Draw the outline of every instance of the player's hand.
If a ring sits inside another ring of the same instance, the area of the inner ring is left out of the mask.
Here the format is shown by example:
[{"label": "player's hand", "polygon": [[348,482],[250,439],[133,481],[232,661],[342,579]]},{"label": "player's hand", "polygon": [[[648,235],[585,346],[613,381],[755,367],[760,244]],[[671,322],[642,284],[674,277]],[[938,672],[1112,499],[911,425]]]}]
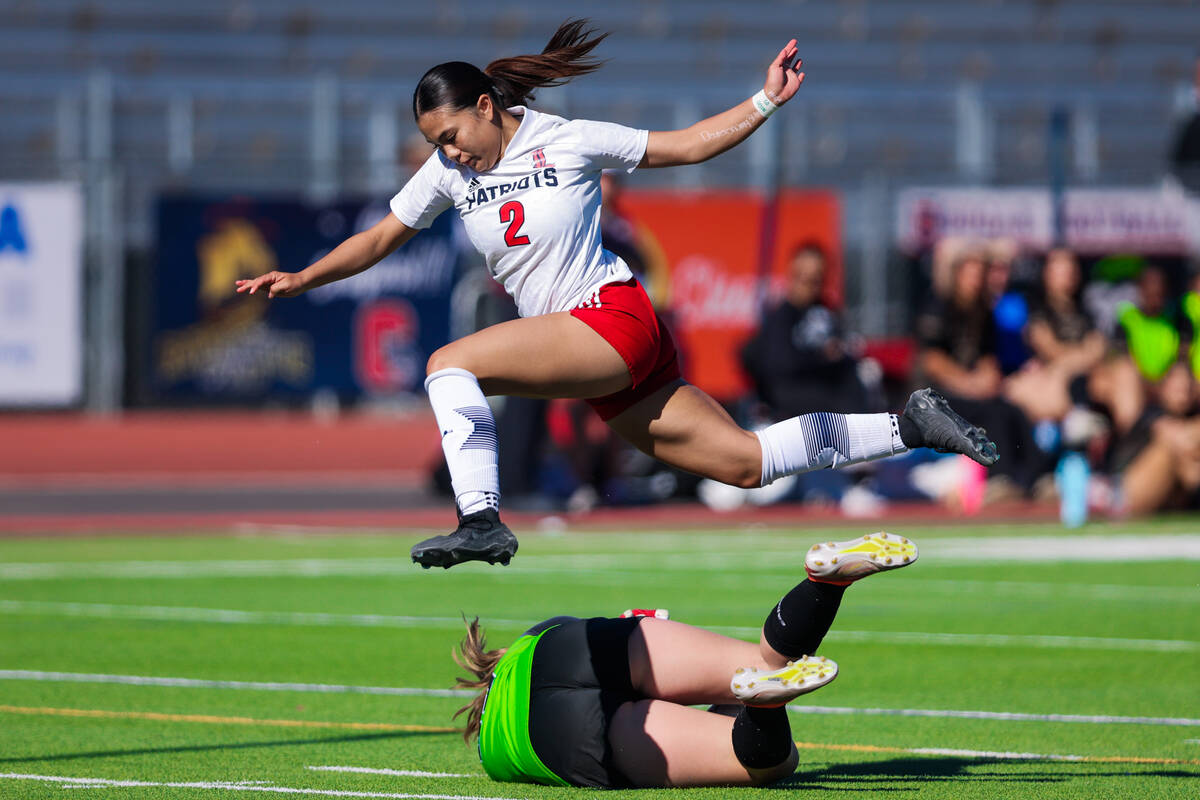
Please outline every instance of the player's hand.
[{"label": "player's hand", "polygon": [[305,287],[297,274],[277,271],[273,271],[253,279],[236,280],[236,293],[254,294],[260,290],[266,290],[269,298],[297,296],[304,291]]},{"label": "player's hand", "polygon": [[804,79],[805,74],[799,71],[802,62],[797,56],[797,41],[792,38],[768,67],[764,90],[770,100],[777,105],[782,105],[795,95]]}]

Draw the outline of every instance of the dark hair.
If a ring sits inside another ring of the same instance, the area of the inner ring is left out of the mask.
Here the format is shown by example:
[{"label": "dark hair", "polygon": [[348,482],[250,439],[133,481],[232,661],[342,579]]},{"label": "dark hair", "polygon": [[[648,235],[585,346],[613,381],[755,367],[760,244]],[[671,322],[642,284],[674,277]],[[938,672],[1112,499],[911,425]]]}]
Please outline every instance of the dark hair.
[{"label": "dark hair", "polygon": [[541,54],[513,56],[494,60],[482,70],[471,64],[459,61],[443,63],[428,70],[421,79],[413,95],[414,118],[427,111],[444,107],[455,111],[474,107],[480,96],[486,94],[501,108],[525,104],[534,98],[532,91],[539,88],[562,85],[572,77],[593,72],[602,65],[602,61],[587,56],[608,34],[585,28],[589,20],[577,19],[564,22],[555,32]]},{"label": "dark hair", "polygon": [[807,239],[796,246],[791,255],[791,261],[802,255],[810,254],[818,258],[824,266],[828,261],[828,255],[826,250],[823,245],[814,239]]},{"label": "dark hair", "polygon": [[472,737],[478,735],[484,705],[491,682],[494,668],[508,648],[488,650],[484,633],[479,625],[479,620],[476,616],[472,622],[466,623],[467,632],[457,651],[452,651],[452,656],[456,664],[473,674],[474,679],[456,677],[456,684],[459,689],[477,690],[476,696],[454,714],[454,719],[466,711],[467,723],[463,735],[464,740],[468,740]]}]

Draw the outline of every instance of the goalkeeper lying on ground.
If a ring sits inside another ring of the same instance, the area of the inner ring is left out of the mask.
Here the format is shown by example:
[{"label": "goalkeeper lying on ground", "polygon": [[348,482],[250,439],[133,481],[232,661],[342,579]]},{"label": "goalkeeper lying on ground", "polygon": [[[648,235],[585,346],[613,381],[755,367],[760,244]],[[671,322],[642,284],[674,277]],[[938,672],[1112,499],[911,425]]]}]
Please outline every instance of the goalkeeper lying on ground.
[{"label": "goalkeeper lying on ground", "polygon": [[[838,665],[814,654],[836,615],[844,591],[851,582],[874,573],[911,564],[918,556],[913,542],[891,534],[875,533],[849,542],[814,545],[805,559],[808,578],[791,590],[768,614],[757,645],[677,622],[650,617],[581,619],[559,616],[534,626],[506,649],[488,650],[476,617],[454,659],[476,677],[458,679],[459,685],[481,691],[460,713],[467,712],[466,738],[478,736],[479,754],[487,774],[496,780],[610,788],[767,784],[792,774],[798,761],[785,708],[787,702],[834,680]],[[690,706],[713,704],[707,711]]]}]

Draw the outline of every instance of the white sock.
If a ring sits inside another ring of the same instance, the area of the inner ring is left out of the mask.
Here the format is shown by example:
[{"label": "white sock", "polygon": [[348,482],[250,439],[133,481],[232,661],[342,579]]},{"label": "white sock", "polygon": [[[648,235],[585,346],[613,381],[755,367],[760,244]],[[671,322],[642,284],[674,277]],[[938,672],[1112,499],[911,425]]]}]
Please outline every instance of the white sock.
[{"label": "white sock", "polygon": [[897,415],[891,414],[845,414],[818,412],[788,419],[756,432],[762,447],[762,485],[766,486],[782,476],[826,467],[833,468],[889,456],[908,451],[900,437]]},{"label": "white sock", "polygon": [[425,387],[442,435],[442,446],[450,473],[453,490],[460,513],[464,515],[489,508],[498,509],[499,493],[497,432],[494,417],[475,376],[463,369],[447,368],[428,375]]}]

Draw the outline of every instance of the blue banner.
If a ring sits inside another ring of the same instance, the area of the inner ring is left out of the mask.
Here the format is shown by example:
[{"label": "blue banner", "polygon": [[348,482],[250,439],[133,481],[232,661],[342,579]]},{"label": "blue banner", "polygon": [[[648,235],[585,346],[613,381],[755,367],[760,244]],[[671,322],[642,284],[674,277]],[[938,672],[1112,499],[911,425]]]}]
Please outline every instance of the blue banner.
[{"label": "blue banner", "polygon": [[376,266],[351,278],[319,287],[298,297],[269,300],[259,292],[252,296],[235,294],[235,281],[275,270],[298,272],[355,233],[369,228],[389,212],[386,204],[343,201],[319,207],[289,200],[171,196],[158,201],[154,302],[148,370],[151,394],[155,400],[190,402],[252,402],[266,399],[301,400],[321,389],[335,392],[342,401],[420,391],[427,357],[449,339],[450,296],[459,266],[458,221],[451,211]]}]

